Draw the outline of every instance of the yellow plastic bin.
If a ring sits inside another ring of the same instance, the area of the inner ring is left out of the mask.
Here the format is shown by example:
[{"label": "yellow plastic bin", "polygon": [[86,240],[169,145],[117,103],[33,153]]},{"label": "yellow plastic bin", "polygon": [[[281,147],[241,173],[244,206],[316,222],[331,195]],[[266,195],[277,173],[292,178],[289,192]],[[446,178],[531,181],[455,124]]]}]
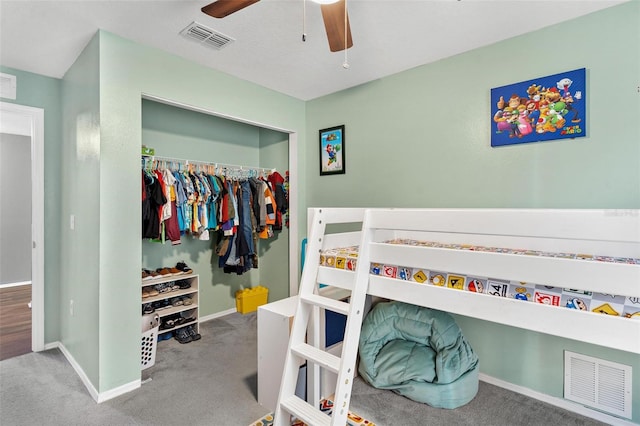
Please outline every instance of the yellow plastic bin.
[{"label": "yellow plastic bin", "polygon": [[268,288],[261,286],[236,291],[236,307],[238,312],[244,314],[256,311],[259,306],[267,303],[268,295]]}]

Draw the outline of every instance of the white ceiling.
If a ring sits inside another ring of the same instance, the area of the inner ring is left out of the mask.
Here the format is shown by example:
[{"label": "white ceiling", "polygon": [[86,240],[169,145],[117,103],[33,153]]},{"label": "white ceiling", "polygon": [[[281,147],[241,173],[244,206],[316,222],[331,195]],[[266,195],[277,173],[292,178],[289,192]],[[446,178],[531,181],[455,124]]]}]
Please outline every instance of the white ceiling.
[{"label": "white ceiling", "polygon": [[[319,5],[306,0],[306,42],[302,42],[304,0],[264,0],[223,19],[216,19],[201,13],[200,8],[211,1],[173,1],[141,0],[119,1],[84,0],[66,1],[0,0],[0,65],[57,78],[62,77],[98,29],[103,29],[134,41],[170,52],[190,60],[303,100],[308,100],[535,30],[628,1],[621,0],[348,0],[349,17],[355,46],[347,51],[349,69],[343,68],[344,52],[330,53],[328,46]],[[179,35],[193,20],[237,40],[220,51],[202,46]]]}]

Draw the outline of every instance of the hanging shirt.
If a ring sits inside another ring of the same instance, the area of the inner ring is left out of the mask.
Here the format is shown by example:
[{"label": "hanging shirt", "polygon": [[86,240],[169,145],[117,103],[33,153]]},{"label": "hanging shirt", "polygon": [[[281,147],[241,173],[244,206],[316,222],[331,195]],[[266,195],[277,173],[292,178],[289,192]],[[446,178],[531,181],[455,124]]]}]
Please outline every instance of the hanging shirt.
[{"label": "hanging shirt", "polygon": [[160,218],[159,213],[160,209],[167,201],[159,181],[155,178],[151,172],[147,175],[144,171],[142,172],[145,185],[145,197],[142,203],[142,238],[147,238],[156,239],[160,237]]}]

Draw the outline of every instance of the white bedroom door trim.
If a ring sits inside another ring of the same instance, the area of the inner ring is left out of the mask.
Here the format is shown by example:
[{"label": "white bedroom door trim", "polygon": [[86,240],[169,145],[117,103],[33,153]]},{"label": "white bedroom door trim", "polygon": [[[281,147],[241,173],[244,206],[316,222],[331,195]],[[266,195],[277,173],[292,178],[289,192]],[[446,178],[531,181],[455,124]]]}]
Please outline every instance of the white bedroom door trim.
[{"label": "white bedroom door trim", "polygon": [[10,103],[0,102],[0,121],[4,125],[12,124],[16,127],[11,132],[31,137],[31,154],[32,210],[32,272],[31,276],[32,290],[31,314],[32,318],[32,351],[41,351],[45,349],[44,338],[44,109]]}]

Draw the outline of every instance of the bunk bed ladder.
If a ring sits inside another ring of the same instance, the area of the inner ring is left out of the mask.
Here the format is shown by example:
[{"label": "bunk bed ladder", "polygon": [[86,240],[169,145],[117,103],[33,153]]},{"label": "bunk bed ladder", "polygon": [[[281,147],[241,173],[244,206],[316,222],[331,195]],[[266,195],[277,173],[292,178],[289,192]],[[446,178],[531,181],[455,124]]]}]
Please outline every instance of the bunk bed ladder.
[{"label": "bunk bed ladder", "polygon": [[[274,426],[290,426],[291,415],[311,426],[342,426],[346,424],[358,347],[369,273],[368,262],[368,252],[365,242],[371,239],[363,231],[358,262],[349,303],[343,302],[319,295],[317,279],[320,252],[327,223],[362,222],[362,213],[354,220],[335,213],[335,209],[317,209],[314,215],[310,231],[309,243],[299,291],[297,311],[293,321],[279,396],[274,416]],[[331,417],[320,410],[314,396],[310,396],[311,404],[295,395],[295,390],[300,364],[308,360],[307,369],[313,364],[337,374],[336,390],[333,396],[333,409]],[[318,327],[320,309],[330,310],[347,316],[341,356],[338,357],[319,348]]]}]

